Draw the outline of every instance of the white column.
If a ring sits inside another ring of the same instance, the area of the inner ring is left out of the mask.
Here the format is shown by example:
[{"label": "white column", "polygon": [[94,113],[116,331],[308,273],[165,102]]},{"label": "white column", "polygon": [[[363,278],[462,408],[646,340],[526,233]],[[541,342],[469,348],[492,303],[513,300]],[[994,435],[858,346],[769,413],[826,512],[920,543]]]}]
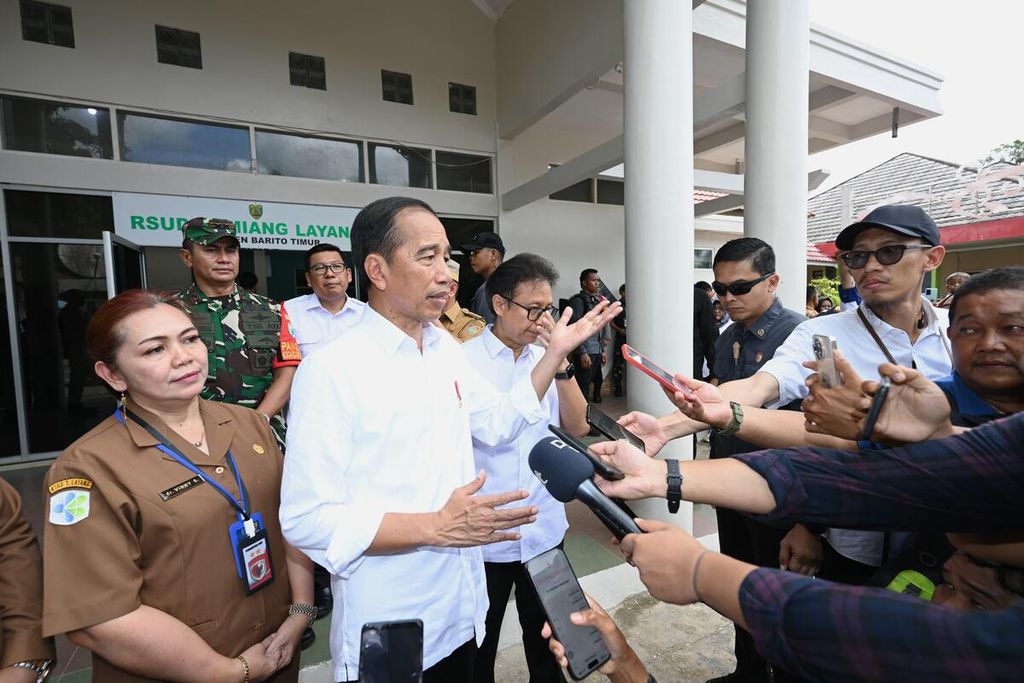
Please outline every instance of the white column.
[{"label": "white column", "polygon": [[[671,372],[692,373],[694,212],[693,207],[693,154],[692,3],[679,0],[624,0],[624,108],[626,268],[629,343]],[[656,382],[630,367],[628,391],[629,408],[660,416],[674,409]],[[668,515],[665,501],[636,502],[634,509],[640,515],[672,521],[687,530],[692,530],[692,507],[684,503],[677,515]],[[672,442],[661,454],[679,458],[692,457],[690,438]]]},{"label": "white column", "polygon": [[782,283],[778,294],[788,308],[802,312],[806,294],[807,186],[809,67],[809,0],[748,0],[746,24],[746,99],[744,232],[746,236],[761,238],[773,246]]}]

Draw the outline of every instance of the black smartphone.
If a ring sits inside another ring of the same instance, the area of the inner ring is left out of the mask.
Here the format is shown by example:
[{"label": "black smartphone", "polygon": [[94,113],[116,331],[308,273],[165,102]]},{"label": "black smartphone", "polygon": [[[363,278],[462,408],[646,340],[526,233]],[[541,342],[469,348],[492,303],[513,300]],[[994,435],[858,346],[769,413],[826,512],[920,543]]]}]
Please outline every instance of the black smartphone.
[{"label": "black smartphone", "polygon": [[878,388],[872,401],[862,434],[862,440],[870,440],[890,388],[891,384],[889,377],[884,377],[880,380]]},{"label": "black smartphone", "polygon": [[361,635],[359,665],[359,683],[423,683],[423,621],[416,619],[386,622],[368,623],[363,626]]},{"label": "black smartphone", "polygon": [[588,451],[587,446],[567,432],[563,429],[555,425],[549,425],[549,430],[557,436],[562,441],[566,444],[572,447],[588,458],[592,463],[596,472],[603,478],[607,480],[620,480],[624,478],[624,474],[616,468],[605,463]]},{"label": "black smartphone", "polygon": [[570,621],[569,614],[590,608],[567,558],[561,548],[554,548],[528,561],[525,566],[555,638],[564,646],[570,675],[575,680],[581,680],[608,661],[610,654],[603,642],[600,633],[592,626],[577,626]]},{"label": "black smartphone", "polygon": [[591,404],[588,404],[586,418],[588,423],[598,431],[608,438],[614,440],[624,439],[640,450],[645,452],[645,444],[641,439],[621,426],[612,418]]}]

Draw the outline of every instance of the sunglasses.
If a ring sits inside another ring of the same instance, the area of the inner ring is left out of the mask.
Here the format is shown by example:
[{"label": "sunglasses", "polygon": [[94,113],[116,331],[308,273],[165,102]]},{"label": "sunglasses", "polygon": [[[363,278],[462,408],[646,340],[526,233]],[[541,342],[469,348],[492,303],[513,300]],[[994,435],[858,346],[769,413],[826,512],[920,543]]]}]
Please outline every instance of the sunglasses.
[{"label": "sunglasses", "polygon": [[557,312],[557,308],[551,305],[543,307],[528,307],[515,301],[511,298],[504,295],[500,295],[509,302],[523,309],[527,312],[528,321],[535,322],[541,318],[546,313],[550,313],[553,315]]},{"label": "sunglasses", "polygon": [[866,266],[870,257],[874,256],[879,265],[892,265],[898,263],[903,257],[907,249],[931,249],[933,245],[924,245],[916,244],[904,245],[887,245],[874,251],[852,250],[845,253],[841,257],[848,267],[852,269],[860,269]]},{"label": "sunglasses", "polygon": [[712,288],[719,297],[724,296],[727,292],[735,296],[740,296],[748,294],[754,286],[769,278],[775,274],[774,270],[754,280],[742,281],[738,281],[728,284],[724,284],[716,281],[712,283]]}]

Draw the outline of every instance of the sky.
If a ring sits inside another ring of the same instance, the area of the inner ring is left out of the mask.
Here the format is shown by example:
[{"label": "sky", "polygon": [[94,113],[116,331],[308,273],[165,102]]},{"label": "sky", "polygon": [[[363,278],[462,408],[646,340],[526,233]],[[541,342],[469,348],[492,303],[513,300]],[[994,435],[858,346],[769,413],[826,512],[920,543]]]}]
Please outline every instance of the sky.
[{"label": "sky", "polygon": [[810,156],[810,168],[832,171],[819,192],[877,165],[904,151],[958,163],[970,163],[984,157],[994,146],[1024,137],[1024,89],[1021,85],[1024,62],[1021,34],[1024,29],[1024,0],[811,0],[811,22],[832,29],[888,54],[942,75],[945,80],[939,94],[943,109],[942,116],[901,128],[896,140],[886,133]]}]

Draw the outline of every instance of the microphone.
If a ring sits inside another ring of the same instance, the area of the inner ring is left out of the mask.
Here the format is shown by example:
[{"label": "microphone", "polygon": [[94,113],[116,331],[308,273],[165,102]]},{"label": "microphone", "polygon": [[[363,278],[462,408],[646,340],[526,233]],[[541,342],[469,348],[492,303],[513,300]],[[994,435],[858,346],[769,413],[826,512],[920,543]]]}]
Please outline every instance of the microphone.
[{"label": "microphone", "polygon": [[529,455],[529,464],[532,471],[556,500],[565,503],[575,499],[583,502],[620,541],[626,534],[642,532],[633,520],[634,514],[625,505],[609,497],[599,490],[592,480],[595,473],[594,466],[585,456],[577,452],[573,447],[554,437],[544,437],[534,446]]}]

